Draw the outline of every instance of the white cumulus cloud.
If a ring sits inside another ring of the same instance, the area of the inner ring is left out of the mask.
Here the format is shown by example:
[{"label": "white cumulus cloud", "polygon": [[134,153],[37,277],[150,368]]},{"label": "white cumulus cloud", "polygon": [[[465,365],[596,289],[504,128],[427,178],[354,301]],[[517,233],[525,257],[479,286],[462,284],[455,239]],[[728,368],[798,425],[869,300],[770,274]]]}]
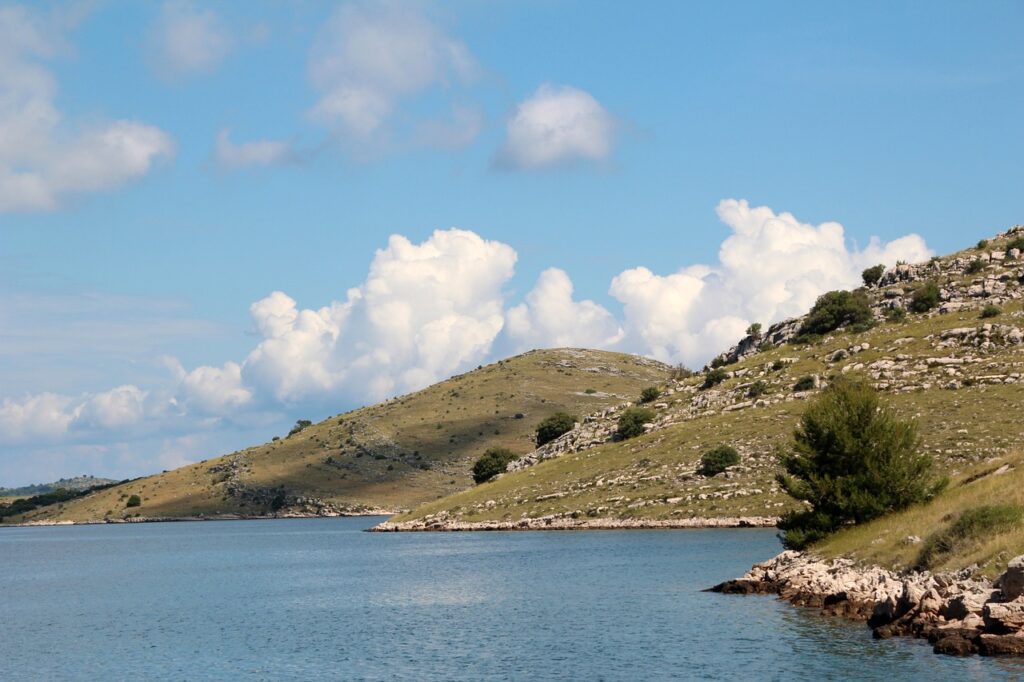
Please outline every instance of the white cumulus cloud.
[{"label": "white cumulus cloud", "polygon": [[58,207],[69,195],[111,189],[144,176],[157,162],[174,157],[175,146],[170,136],[156,127],[130,120],[119,120],[83,128],[67,125],[56,107],[57,81],[44,62],[58,55],[63,39],[60,25],[18,5],[0,6],[0,211],[23,210],[50,210]]},{"label": "white cumulus cloud", "polygon": [[218,66],[231,50],[235,41],[230,31],[213,9],[200,9],[194,3],[176,0],[164,3],[151,33],[151,45],[153,65],[160,74],[169,77],[185,76],[208,71]]},{"label": "white cumulus cloud", "polygon": [[602,348],[614,347],[622,338],[623,330],[612,314],[602,306],[590,300],[573,301],[573,285],[567,273],[559,268],[549,268],[541,273],[535,286],[527,295],[525,302],[509,309],[506,316],[507,322],[506,333],[518,351],[534,348],[565,347],[572,346]]},{"label": "white cumulus cloud", "polygon": [[520,103],[507,125],[506,140],[496,160],[499,167],[533,169],[564,165],[582,161],[600,161],[609,157],[613,147],[616,125],[614,119],[592,95],[582,90],[568,86],[558,87],[543,83],[532,96]]},{"label": "white cumulus cloud", "polygon": [[[350,137],[363,140],[378,134],[393,115],[401,100],[424,92],[433,87],[468,83],[477,77],[480,68],[463,43],[451,38],[411,5],[392,2],[348,4],[337,10],[320,32],[311,52],[308,66],[310,80],[322,95],[310,113],[313,119]],[[472,129],[473,120],[467,120],[459,128],[461,134]]]},{"label": "white cumulus cloud", "polygon": [[299,309],[293,299],[279,291],[252,305],[251,314],[263,339],[244,362],[243,377],[270,392],[277,400],[294,401],[310,395],[337,394],[376,398],[423,387],[484,358],[504,324],[502,287],[512,276],[517,254],[506,244],[485,240],[471,231],[454,229],[437,231],[419,245],[399,235],[390,237],[387,248],[377,251],[364,284],[349,290],[345,300],[316,310]]},{"label": "white cumulus cloud", "polygon": [[720,245],[718,265],[691,265],[669,275],[658,275],[643,267],[627,270],[614,278],[609,292],[624,304],[627,348],[663,359],[698,365],[740,338],[750,322],[770,323],[806,312],[820,294],[830,290],[854,288],[860,284],[860,273],[864,268],[878,263],[892,265],[899,260],[914,262],[925,260],[932,254],[921,237],[911,234],[883,245],[876,237],[862,250],[847,246],[843,225],[830,221],[816,226],[800,222],[791,213],[776,213],[769,207],[752,207],[744,200],[727,199],[717,206],[718,217],[734,232]]}]

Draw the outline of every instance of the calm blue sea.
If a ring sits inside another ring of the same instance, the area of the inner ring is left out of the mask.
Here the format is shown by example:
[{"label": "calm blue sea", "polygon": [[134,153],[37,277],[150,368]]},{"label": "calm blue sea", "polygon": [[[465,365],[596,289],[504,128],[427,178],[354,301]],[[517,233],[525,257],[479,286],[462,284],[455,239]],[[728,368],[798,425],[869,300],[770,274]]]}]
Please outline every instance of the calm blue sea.
[{"label": "calm blue sea", "polygon": [[0,529],[0,678],[10,680],[221,680],[432,680],[857,679],[986,680],[1023,675],[1024,666],[1006,660],[945,658],[933,655],[926,644],[904,640],[873,641],[867,628],[761,597],[725,596],[700,592],[780,550],[771,530],[710,530],[544,533],[373,534],[361,532],[380,518],[216,522]]}]

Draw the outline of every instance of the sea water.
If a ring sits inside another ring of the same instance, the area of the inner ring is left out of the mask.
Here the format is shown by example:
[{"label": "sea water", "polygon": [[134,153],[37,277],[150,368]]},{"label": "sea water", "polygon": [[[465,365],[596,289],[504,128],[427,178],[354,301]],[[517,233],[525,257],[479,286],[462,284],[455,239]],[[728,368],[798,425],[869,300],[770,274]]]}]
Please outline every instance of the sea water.
[{"label": "sea water", "polygon": [[0,528],[0,615],[0,678],[10,680],[203,680],[207,679],[280,680],[640,680],[655,679],[790,680],[986,680],[1024,676],[1024,664],[1006,659],[958,659],[934,655],[927,643],[904,639],[874,641],[865,626],[786,604],[770,596],[721,595],[701,591],[780,551],[773,530],[698,530],[380,534],[362,531],[382,519],[348,518],[11,528]]}]

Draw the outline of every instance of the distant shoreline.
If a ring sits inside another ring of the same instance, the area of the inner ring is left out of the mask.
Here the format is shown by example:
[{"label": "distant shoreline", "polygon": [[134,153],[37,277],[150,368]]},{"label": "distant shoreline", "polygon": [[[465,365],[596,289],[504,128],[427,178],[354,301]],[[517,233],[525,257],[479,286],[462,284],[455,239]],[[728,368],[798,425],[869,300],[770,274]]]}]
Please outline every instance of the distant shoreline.
[{"label": "distant shoreline", "polygon": [[276,515],[241,515],[231,514],[211,516],[159,517],[134,517],[118,519],[105,519],[82,521],[61,520],[53,521],[48,520],[32,521],[21,523],[0,523],[0,529],[7,528],[100,525],[120,525],[144,523],[165,523],[219,521],[272,520],[306,518],[351,518],[362,517],[391,516],[399,512],[384,510],[371,510],[366,512],[338,514],[310,514],[288,513]]},{"label": "distant shoreline", "polygon": [[775,528],[779,517],[758,517],[693,517],[677,519],[623,519],[615,518],[579,519],[560,517],[543,517],[535,519],[522,519],[515,521],[486,521],[482,522],[438,521],[425,522],[421,520],[401,522],[386,521],[366,530],[370,532],[467,532],[490,531],[537,531],[620,530],[728,528]]}]

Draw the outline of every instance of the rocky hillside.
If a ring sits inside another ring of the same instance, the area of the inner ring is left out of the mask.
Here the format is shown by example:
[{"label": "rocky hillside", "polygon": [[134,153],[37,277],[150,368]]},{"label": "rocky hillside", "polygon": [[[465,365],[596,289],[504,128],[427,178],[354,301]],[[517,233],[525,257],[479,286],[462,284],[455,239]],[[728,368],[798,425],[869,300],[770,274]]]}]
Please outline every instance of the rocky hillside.
[{"label": "rocky hillside", "polygon": [[[918,419],[925,446],[952,475],[978,463],[999,458],[1024,435],[1017,407],[1024,401],[1024,311],[1022,305],[1024,270],[1018,240],[1024,241],[1024,226],[1017,226],[975,247],[921,264],[900,264],[883,272],[877,282],[863,289],[873,322],[796,342],[805,318],[784,321],[741,341],[699,374],[666,382],[643,435],[623,441],[616,436],[617,421],[628,404],[615,405],[587,415],[571,433],[516,462],[500,478],[393,518],[387,529],[562,527],[677,520],[683,526],[699,519],[760,519],[779,515],[792,503],[773,482],[777,469],[776,449],[788,442],[805,401],[836,375],[855,373],[868,377],[903,415]],[[723,443],[739,450],[741,463],[712,478],[698,473],[702,453]],[[935,285],[933,302],[919,291],[928,283]]]},{"label": "rocky hillside", "polygon": [[[527,353],[457,376],[416,393],[331,418],[265,444],[161,474],[142,478],[60,505],[49,507],[7,521],[91,521],[108,519],[280,514],[345,514],[408,508],[471,486],[470,467],[488,446],[504,446],[523,453],[532,450],[535,425],[556,410],[582,415],[620,404],[638,394],[644,387],[663,382],[671,369],[660,363],[630,355],[578,349],[558,349]],[[126,507],[132,495],[139,495],[140,506]]]},{"label": "rocky hillside", "polygon": [[0,488],[0,497],[25,497],[47,493],[60,489],[77,491],[117,482],[113,479],[100,478],[89,475],[84,475],[70,478],[65,478],[49,483],[32,485],[15,488]]}]

